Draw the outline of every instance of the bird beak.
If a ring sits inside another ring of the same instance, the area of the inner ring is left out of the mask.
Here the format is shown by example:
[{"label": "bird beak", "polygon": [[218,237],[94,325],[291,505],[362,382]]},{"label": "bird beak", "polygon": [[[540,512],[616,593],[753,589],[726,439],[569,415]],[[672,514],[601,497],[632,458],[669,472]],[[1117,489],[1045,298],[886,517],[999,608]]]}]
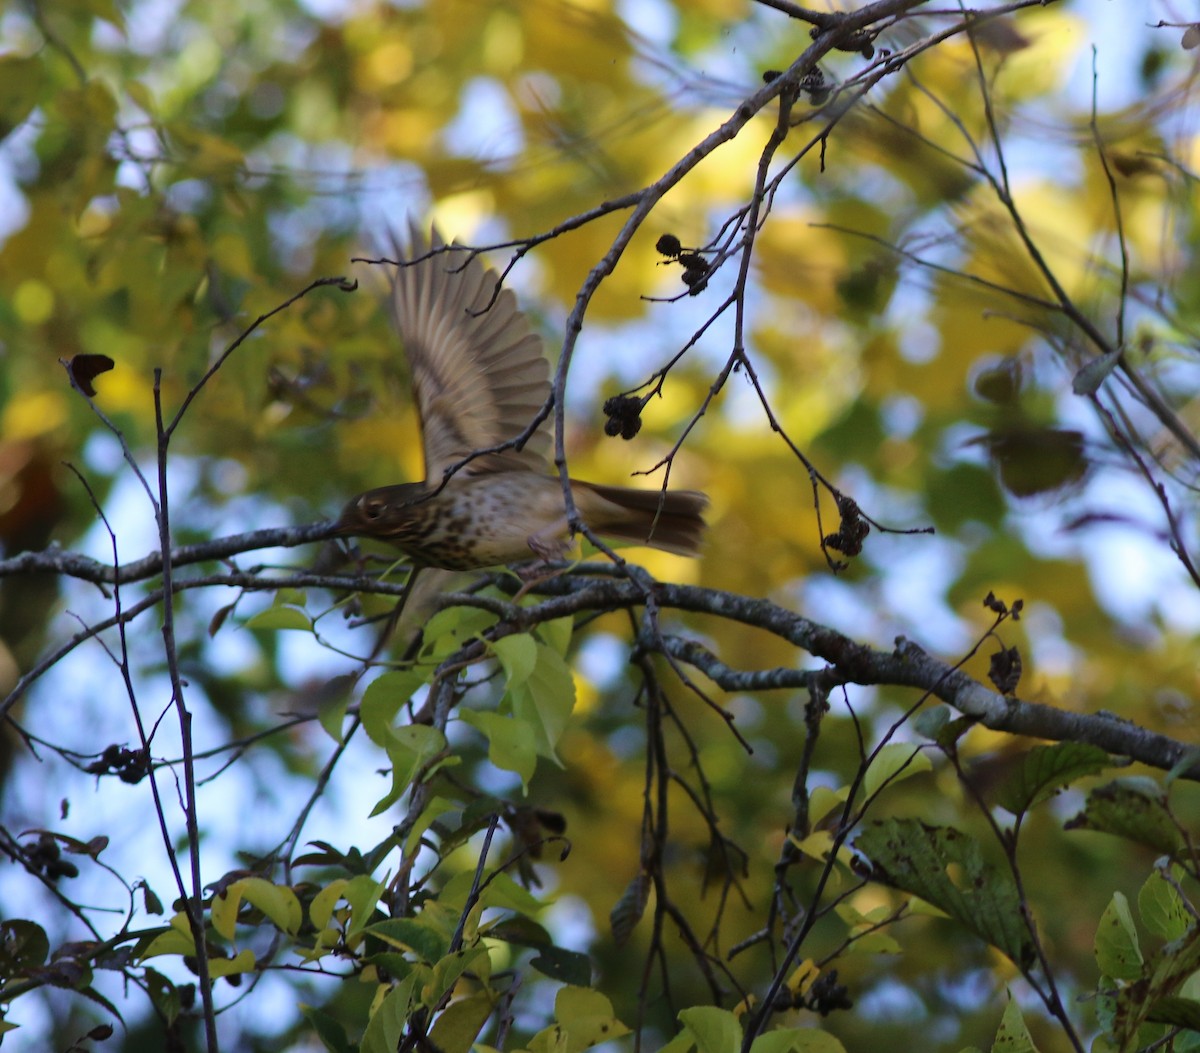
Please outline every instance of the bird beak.
[{"label": "bird beak", "polygon": [[349,501],[333,524],[333,537],[345,537],[354,535],[357,531],[360,518],[358,506],[358,497]]}]

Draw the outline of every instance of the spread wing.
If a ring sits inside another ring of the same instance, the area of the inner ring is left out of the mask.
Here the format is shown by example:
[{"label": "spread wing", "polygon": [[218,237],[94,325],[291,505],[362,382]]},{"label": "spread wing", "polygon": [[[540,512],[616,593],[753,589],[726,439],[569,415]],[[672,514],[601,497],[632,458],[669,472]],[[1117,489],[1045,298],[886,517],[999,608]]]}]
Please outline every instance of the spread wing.
[{"label": "spread wing", "polygon": [[[423,435],[426,480],[440,483],[444,470],[474,452],[519,436],[529,425],[550,394],[549,368],[540,339],[518,308],[514,294],[505,288],[496,295],[498,276],[465,249],[452,248],[411,265],[398,267],[393,280],[392,309],[410,367]],[[520,452],[512,450],[475,458],[462,470],[472,474],[517,468],[548,469],[550,438],[546,427],[540,427]],[[445,244],[435,229],[427,240],[411,222],[408,254],[399,249],[401,262],[416,259]]]}]

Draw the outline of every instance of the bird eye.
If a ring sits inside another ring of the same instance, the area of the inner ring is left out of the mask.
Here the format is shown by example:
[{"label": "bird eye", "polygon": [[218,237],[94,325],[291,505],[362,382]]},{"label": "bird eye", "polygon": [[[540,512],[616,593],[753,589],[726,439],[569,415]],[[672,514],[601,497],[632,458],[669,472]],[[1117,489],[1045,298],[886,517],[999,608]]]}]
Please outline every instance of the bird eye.
[{"label": "bird eye", "polygon": [[375,520],[379,518],[383,512],[385,503],[377,498],[365,498],[360,501],[360,510],[365,518],[369,520]]}]

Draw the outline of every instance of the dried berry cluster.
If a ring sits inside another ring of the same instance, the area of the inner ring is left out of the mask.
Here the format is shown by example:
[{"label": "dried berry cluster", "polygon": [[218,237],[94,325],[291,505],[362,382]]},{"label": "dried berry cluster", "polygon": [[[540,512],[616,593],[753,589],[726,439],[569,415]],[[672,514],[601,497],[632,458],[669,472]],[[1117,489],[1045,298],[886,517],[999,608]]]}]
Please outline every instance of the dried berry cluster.
[{"label": "dried berry cluster", "polygon": [[604,403],[603,411],[607,418],[604,430],[608,436],[619,436],[626,440],[631,440],[639,433],[642,423],[640,415],[645,403],[643,399],[628,395],[618,395],[610,398]]},{"label": "dried berry cluster", "polygon": [[117,774],[122,781],[133,784],[140,782],[148,772],[149,768],[146,752],[140,750],[136,751],[110,743],[105,749],[98,760],[87,766],[86,771],[95,775]]},{"label": "dried berry cluster", "polygon": [[683,267],[682,280],[689,290],[689,295],[697,295],[706,288],[708,278],[711,272],[707,262],[697,249],[686,249],[676,236],[665,232],[656,243],[656,250],[669,260],[678,263]]}]

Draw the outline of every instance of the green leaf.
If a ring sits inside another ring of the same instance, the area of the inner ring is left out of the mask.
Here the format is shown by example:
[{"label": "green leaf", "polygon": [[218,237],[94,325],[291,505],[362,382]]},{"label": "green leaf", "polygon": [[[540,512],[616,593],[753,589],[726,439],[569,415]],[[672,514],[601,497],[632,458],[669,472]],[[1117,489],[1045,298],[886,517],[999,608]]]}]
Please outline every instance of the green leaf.
[{"label": "green leaf", "polygon": [[584,988],[592,982],[592,966],[590,958],[585,954],[555,946],[546,946],[538,954],[531,958],[529,964],[544,975],[554,980]]},{"label": "green leaf", "polygon": [[567,986],[559,990],[555,1000],[555,1016],[557,1023],[535,1035],[527,1047],[533,1053],[579,1053],[600,1043],[619,1038],[630,1033],[628,1028],[614,1016],[611,1002],[597,991],[584,987]]},{"label": "green leaf", "polygon": [[1175,780],[1184,776],[1193,768],[1200,764],[1200,747],[1193,746],[1185,750],[1167,773],[1164,782],[1169,787]]},{"label": "green leaf", "polygon": [[437,924],[431,924],[423,915],[416,918],[394,918],[374,923],[366,928],[366,932],[391,945],[414,953],[420,960],[432,964],[441,960],[448,953],[449,939]]},{"label": "green leaf", "polygon": [[516,773],[526,788],[536,769],[537,753],[528,725],[524,722],[495,713],[464,710],[461,718],[479,731],[488,739],[488,758],[498,768]]},{"label": "green leaf", "polygon": [[311,631],[313,623],[305,611],[290,606],[274,606],[266,609],[250,617],[244,624],[246,628],[264,630],[294,630]]},{"label": "green leaf", "polygon": [[1200,1002],[1189,998],[1170,996],[1155,1001],[1147,1014],[1147,1020],[1157,1023],[1162,1023],[1195,1031],[1200,1031]]},{"label": "green leaf", "polygon": [[808,804],[808,818],[811,825],[816,826],[836,808],[844,808],[850,788],[843,786],[836,789],[824,786],[816,786],[811,791]]},{"label": "green leaf", "polygon": [[1028,1030],[1016,1000],[1010,996],[994,1041],[992,1047],[991,1053],[1037,1053],[1037,1048]]},{"label": "green leaf", "polygon": [[413,990],[416,980],[415,975],[411,975],[390,990],[371,1015],[361,1043],[361,1053],[394,1053],[398,1048],[406,1027],[413,1002]]},{"label": "green leaf", "polygon": [[1168,807],[1166,797],[1159,785],[1147,778],[1137,777],[1113,781],[1089,793],[1084,811],[1064,824],[1065,829],[1089,829],[1108,833],[1148,846],[1161,853],[1175,856],[1184,849],[1184,839]]},{"label": "green leaf", "polygon": [[23,919],[0,920],[0,974],[7,978],[26,973],[43,965],[49,954],[49,939],[42,927],[31,921]]},{"label": "green leaf", "polygon": [[433,966],[430,978],[420,993],[422,1004],[431,1009],[435,1008],[455,987],[464,974],[472,972],[478,982],[486,984],[491,968],[490,954],[486,946],[479,944],[445,956]]},{"label": "green leaf", "polygon": [[538,659],[538,646],[532,636],[526,632],[501,638],[491,643],[490,648],[500,662],[505,672],[506,682],[510,688],[524,683],[533,671]]},{"label": "green leaf", "polygon": [[526,724],[532,734],[533,741],[537,754],[560,764],[554,750],[568,723],[575,701],[574,677],[564,658],[557,652],[544,645],[538,645],[536,664],[527,679],[521,684],[512,686],[509,693],[514,717]]},{"label": "green leaf", "polygon": [[344,892],[349,884],[349,880],[344,878],[338,878],[329,883],[314,896],[309,906],[309,916],[315,928],[319,930],[324,928],[331,922],[334,909],[343,896]]},{"label": "green leaf", "polygon": [[370,816],[378,815],[392,806],[408,789],[417,775],[427,769],[434,770],[440,765],[434,765],[430,769],[430,764],[446,747],[445,737],[439,730],[425,725],[405,725],[390,732],[394,741],[386,749],[392,770],[392,787],[374,806]]},{"label": "green leaf", "polygon": [[42,90],[46,83],[45,70],[41,56],[25,58],[11,54],[0,57],[0,140],[5,138],[28,118],[37,105]]},{"label": "green leaf", "polygon": [[422,836],[437,819],[450,812],[458,810],[461,806],[455,802],[436,796],[427,802],[424,808],[409,832],[405,842],[405,854],[410,855],[415,852]]},{"label": "green leaf", "polygon": [[485,991],[453,1002],[438,1017],[429,1033],[430,1048],[447,1053],[468,1053],[490,1016],[495,1006],[494,996]]},{"label": "green leaf", "polygon": [[1102,914],[1094,942],[1095,957],[1100,970],[1107,975],[1120,980],[1132,980],[1142,976],[1143,960],[1133,919],[1125,895],[1116,891]]},{"label": "green leaf", "polygon": [[382,951],[365,955],[363,959],[364,964],[371,965],[382,971],[390,980],[395,981],[403,980],[420,967],[401,952],[389,951]]},{"label": "green leaf", "polygon": [[699,1053],[739,1053],[742,1040],[742,1026],[732,1012],[712,1006],[697,1006],[680,1012],[677,1017],[693,1036]]},{"label": "green leaf", "polygon": [[240,904],[240,896],[231,896],[227,891],[213,896],[210,907],[210,918],[213,927],[218,934],[231,943],[235,937],[235,933],[238,908]]},{"label": "green leaf", "polygon": [[299,1009],[330,1053],[354,1053],[355,1047],[350,1042],[341,1023],[331,1014],[324,1010],[301,1003]]},{"label": "green leaf", "polygon": [[375,743],[386,748],[395,742],[392,726],[400,710],[425,683],[425,676],[410,670],[400,670],[384,673],[367,685],[360,704],[360,714],[366,734]]},{"label": "green leaf", "polygon": [[143,978],[147,992],[154,1007],[168,1024],[173,1023],[182,1009],[180,992],[172,981],[148,965],[143,972]]},{"label": "green leaf", "polygon": [[538,637],[558,654],[565,657],[574,632],[574,616],[568,616],[541,623],[536,630]]},{"label": "green leaf", "polygon": [[210,975],[214,977],[221,977],[247,973],[253,971],[256,967],[257,961],[253,952],[248,949],[244,949],[231,958],[226,958],[210,956],[208,963]]},{"label": "green leaf", "polygon": [[[503,871],[489,873],[487,882],[479,891],[479,901],[484,907],[505,909],[527,916],[537,915],[546,905]],[[451,909],[458,910],[465,907],[474,881],[474,872],[464,870],[447,881],[440,897],[440,903]]]},{"label": "green leaf", "polygon": [[898,954],[902,953],[903,948],[896,938],[886,932],[870,932],[854,938],[847,948],[847,953],[876,955],[881,954]]},{"label": "green leaf", "polygon": [[1088,467],[1083,434],[1077,430],[1037,426],[1023,423],[1013,423],[994,430],[980,440],[986,447],[1004,487],[1017,497],[1028,497],[1059,489],[1079,479]]},{"label": "green leaf", "polygon": [[[1191,922],[1191,916],[1177,888],[1160,872],[1154,871],[1138,892],[1138,908],[1142,922],[1151,933],[1166,940],[1173,940],[1182,936],[1187,930]],[[1182,878],[1182,868],[1172,867],[1173,874]]]},{"label": "green leaf", "polygon": [[855,840],[855,849],[871,860],[873,878],[918,896],[947,913],[986,942],[998,948],[1021,967],[1030,967],[1036,956],[1031,937],[1022,922],[1021,900],[1010,873],[984,862],[978,841],[953,828],[931,826],[914,819],[891,819],[868,824]]},{"label": "green leaf", "polygon": [[1019,815],[1052,796],[1060,789],[1076,779],[1098,773],[1111,764],[1111,759],[1106,751],[1093,745],[1069,743],[1033,747],[1022,756],[1019,763],[1007,776],[997,793],[997,803],[1014,815]]},{"label": "green leaf", "polygon": [[152,957],[170,954],[187,955],[195,955],[196,947],[187,917],[183,912],[178,912],[171,919],[168,927],[158,933],[140,953],[139,960],[145,960]]},{"label": "green leaf", "polygon": [[487,937],[501,940],[522,947],[544,948],[553,945],[553,939],[548,931],[540,924],[523,914],[513,914],[483,926],[482,931]]},{"label": "green leaf", "polygon": [[862,786],[865,795],[868,799],[884,786],[910,777],[917,774],[931,770],[931,761],[922,749],[906,743],[893,743],[881,747],[872,759],[863,779]]},{"label": "green leaf", "polygon": [[333,699],[322,702],[318,709],[318,721],[321,727],[335,742],[340,744],[343,740],[344,735],[343,728],[350,698],[344,693]]},{"label": "green leaf", "polygon": [[1200,927],[1191,927],[1182,937],[1163,946],[1147,960],[1136,981],[1119,988],[1115,996],[1108,999],[1104,1011],[1117,1046],[1122,1049],[1132,1042],[1145,1022],[1153,1018],[1160,1005],[1166,1022],[1182,1017],[1189,1008],[1174,1001],[1184,992],[1190,993],[1188,986],[1200,966]]},{"label": "green leaf", "polygon": [[1118,346],[1101,355],[1090,359],[1076,371],[1072,381],[1072,389],[1075,395],[1093,395],[1119,364],[1124,350]]},{"label": "green leaf", "polygon": [[476,608],[450,607],[439,611],[426,623],[423,630],[424,644],[422,654],[435,661],[445,657],[458,650],[466,641],[476,638],[498,620],[497,615]]},{"label": "green leaf", "polygon": [[384,883],[376,881],[365,875],[358,875],[350,880],[340,891],[340,898],[345,900],[350,907],[351,914],[348,935],[355,935],[371,922],[379,899],[386,887]]},{"label": "green leaf", "polygon": [[280,931],[295,935],[299,930],[303,917],[303,912],[299,900],[290,886],[271,883],[263,878],[251,877],[234,883],[230,888],[230,896],[235,892],[262,912]]},{"label": "green leaf", "polygon": [[948,706],[944,704],[936,704],[922,709],[913,719],[910,725],[916,733],[931,740],[936,740],[941,731],[951,719],[954,711]]},{"label": "green leaf", "polygon": [[812,1028],[782,1028],[760,1034],[751,1045],[751,1053],[845,1053],[845,1049],[841,1042],[829,1033]]}]

